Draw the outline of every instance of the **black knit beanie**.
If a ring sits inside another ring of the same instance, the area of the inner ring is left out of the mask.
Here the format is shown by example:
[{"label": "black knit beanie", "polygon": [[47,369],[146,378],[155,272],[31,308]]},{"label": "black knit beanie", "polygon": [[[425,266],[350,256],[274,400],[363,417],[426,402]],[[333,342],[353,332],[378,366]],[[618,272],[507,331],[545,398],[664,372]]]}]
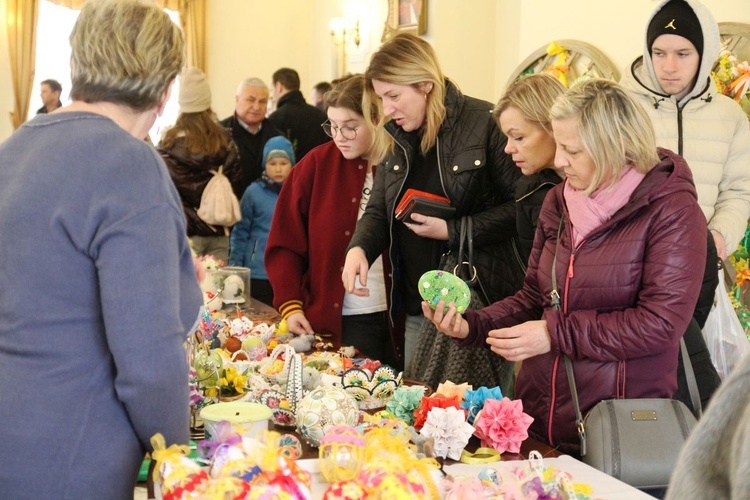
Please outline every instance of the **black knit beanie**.
[{"label": "black knit beanie", "polygon": [[666,34],[674,34],[685,38],[691,42],[695,47],[700,56],[703,52],[703,38],[702,29],[698,18],[693,9],[683,0],[671,0],[665,4],[653,17],[647,29],[647,44],[650,55],[652,52],[652,46],[655,40],[660,36]]}]

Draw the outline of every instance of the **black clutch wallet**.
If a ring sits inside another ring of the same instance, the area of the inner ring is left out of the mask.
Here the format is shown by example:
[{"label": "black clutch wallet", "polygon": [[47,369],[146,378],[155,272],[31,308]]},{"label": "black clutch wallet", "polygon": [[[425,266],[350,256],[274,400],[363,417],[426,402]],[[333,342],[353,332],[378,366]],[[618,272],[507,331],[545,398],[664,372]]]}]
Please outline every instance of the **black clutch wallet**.
[{"label": "black clutch wallet", "polygon": [[446,220],[452,218],[457,209],[444,201],[439,201],[423,198],[415,195],[402,210],[397,211],[394,217],[398,220],[403,220],[407,222],[411,222],[411,214],[415,213],[427,216],[437,217]]}]

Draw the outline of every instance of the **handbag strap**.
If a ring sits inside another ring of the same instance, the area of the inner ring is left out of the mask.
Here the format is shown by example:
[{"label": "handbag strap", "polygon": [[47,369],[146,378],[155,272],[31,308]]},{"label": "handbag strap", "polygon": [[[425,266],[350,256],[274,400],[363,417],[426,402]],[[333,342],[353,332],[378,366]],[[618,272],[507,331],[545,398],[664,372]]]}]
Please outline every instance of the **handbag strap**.
[{"label": "handbag strap", "polygon": [[[465,265],[470,273],[470,278],[463,280],[470,286],[474,285],[477,281],[478,277],[478,273],[473,261],[473,221],[471,216],[465,216],[461,218],[459,233],[459,249],[457,257],[457,263],[452,273],[459,277],[459,270]],[[468,251],[465,255],[464,249],[466,245]]]},{"label": "handbag strap", "polygon": [[[566,354],[562,353],[573,402],[576,419],[576,424],[581,446],[581,456],[586,456],[586,440],[584,422],[580,407],[572,362]],[[693,369],[683,337],[680,340],[680,346],[684,369],[692,404],[697,417],[700,417],[702,409],[695,377]],[[556,265],[560,238],[564,224],[564,214],[560,220],[551,271],[552,291],[550,294],[552,309],[560,311],[561,309],[560,296],[557,290]]]}]

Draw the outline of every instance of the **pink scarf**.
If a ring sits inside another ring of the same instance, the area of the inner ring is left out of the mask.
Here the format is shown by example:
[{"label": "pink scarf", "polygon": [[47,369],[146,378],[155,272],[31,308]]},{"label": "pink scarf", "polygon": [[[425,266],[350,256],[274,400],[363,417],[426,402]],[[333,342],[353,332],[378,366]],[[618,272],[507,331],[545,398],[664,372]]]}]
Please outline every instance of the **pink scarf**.
[{"label": "pink scarf", "polygon": [[602,186],[590,195],[585,195],[579,190],[571,186],[569,182],[565,182],[564,191],[564,196],[573,228],[574,244],[577,245],[594,230],[606,222],[621,208],[627,203],[636,187],[640,184],[645,175],[636,171],[633,167],[627,166],[619,181],[613,185],[609,182]]}]

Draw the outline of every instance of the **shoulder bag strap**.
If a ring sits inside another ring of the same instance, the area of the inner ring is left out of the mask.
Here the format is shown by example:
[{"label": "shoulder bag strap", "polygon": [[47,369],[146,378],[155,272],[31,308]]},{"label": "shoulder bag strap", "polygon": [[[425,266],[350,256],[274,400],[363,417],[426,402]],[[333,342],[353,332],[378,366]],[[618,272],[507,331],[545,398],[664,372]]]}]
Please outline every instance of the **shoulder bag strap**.
[{"label": "shoulder bag strap", "polygon": [[681,354],[688,388],[694,413],[697,419],[699,419],[702,413],[702,406],[695,376],[691,360],[685,344],[684,338],[681,338],[680,343]]},{"label": "shoulder bag strap", "polygon": [[457,265],[460,269],[464,260],[464,246],[465,244],[467,227],[466,226],[466,217],[461,217],[459,224],[459,247],[457,257]]},{"label": "shoulder bag strap", "polygon": [[[573,402],[576,419],[576,426],[578,431],[581,447],[581,456],[586,456],[586,450],[585,429],[583,423],[583,418],[580,409],[572,364],[571,360],[564,352],[562,355],[564,362]],[[551,271],[552,290],[550,294],[552,308],[558,311],[562,311],[560,297],[557,289],[556,266],[559,244],[564,224],[564,214],[562,214],[560,220]]]},{"label": "shoulder bag strap", "polygon": [[[478,273],[473,263],[473,224],[471,216],[463,216],[460,221],[459,242],[459,247],[456,266],[453,272],[456,276],[461,277],[462,275],[461,271],[465,268],[467,277],[462,279],[471,287],[477,282]],[[465,246],[467,250],[465,253]]]}]

